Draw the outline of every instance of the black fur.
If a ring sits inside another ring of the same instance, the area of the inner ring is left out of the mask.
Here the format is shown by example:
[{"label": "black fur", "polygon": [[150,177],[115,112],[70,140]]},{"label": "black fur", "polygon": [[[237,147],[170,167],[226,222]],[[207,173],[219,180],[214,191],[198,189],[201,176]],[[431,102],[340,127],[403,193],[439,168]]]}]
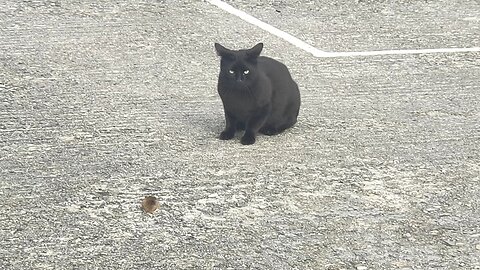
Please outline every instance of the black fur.
[{"label": "black fur", "polygon": [[268,135],[275,135],[292,126],[296,123],[300,105],[300,95],[297,84],[293,80],[286,66],[271,58],[260,56],[264,44],[260,43],[250,49],[244,50],[230,50],[215,42],[216,53],[221,57],[220,72],[218,82],[218,91],[223,103],[226,121],[225,130],[221,132],[220,139],[225,140],[232,139],[237,130],[245,130],[245,133],[241,139],[241,143],[246,145],[255,143],[255,137],[258,132]]}]

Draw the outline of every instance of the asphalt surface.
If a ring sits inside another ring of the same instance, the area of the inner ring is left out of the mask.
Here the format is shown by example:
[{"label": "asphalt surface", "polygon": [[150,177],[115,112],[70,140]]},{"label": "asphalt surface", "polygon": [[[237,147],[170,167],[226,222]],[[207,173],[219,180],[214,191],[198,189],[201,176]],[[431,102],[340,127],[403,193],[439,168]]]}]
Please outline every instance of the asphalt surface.
[{"label": "asphalt surface", "polygon": [[[480,53],[400,55],[322,59],[313,56],[203,1],[23,1],[5,0],[0,3],[0,269],[472,269],[480,269]],[[479,46],[480,8],[479,1],[364,1],[256,1],[229,1],[233,5],[304,40],[324,51],[343,51]],[[264,41],[264,54],[285,62],[300,87],[303,101],[297,126],[278,136],[259,136],[253,146],[241,146],[238,135],[233,141],[220,141],[217,137],[224,125],[222,105],[215,89],[219,63],[213,48],[214,41],[232,48],[245,48]],[[139,208],[146,195],[157,196],[161,207],[151,216]]]}]

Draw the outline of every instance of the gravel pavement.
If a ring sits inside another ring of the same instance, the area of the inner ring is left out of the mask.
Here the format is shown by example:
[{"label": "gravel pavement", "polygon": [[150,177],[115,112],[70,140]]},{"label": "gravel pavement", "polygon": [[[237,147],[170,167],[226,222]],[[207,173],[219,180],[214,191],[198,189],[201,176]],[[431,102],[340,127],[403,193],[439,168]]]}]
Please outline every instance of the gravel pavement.
[{"label": "gravel pavement", "polygon": [[[465,53],[329,58],[317,58],[203,1],[142,0],[32,1],[4,0],[0,2],[0,269],[427,269],[480,269],[480,52]],[[227,1],[235,6],[326,51],[479,47],[480,2],[472,0],[404,1],[318,1]],[[217,138],[224,125],[223,109],[215,87],[220,62],[213,49],[214,41],[233,48],[246,48],[263,41],[265,54],[286,63],[300,87],[303,101],[297,126],[277,136],[259,136],[255,145],[244,146],[239,143],[240,133],[232,141],[221,141]],[[145,214],[140,208],[142,199],[149,194],[157,197],[161,207],[153,214]]]}]

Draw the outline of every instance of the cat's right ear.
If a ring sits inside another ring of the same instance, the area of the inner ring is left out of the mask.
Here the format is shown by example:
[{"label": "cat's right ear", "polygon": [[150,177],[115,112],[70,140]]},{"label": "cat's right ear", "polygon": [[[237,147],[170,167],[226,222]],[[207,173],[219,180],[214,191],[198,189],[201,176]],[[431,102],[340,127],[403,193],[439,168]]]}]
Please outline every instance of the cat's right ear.
[{"label": "cat's right ear", "polygon": [[248,50],[247,51],[247,55],[250,57],[248,58],[254,59],[258,58],[263,48],[263,43],[259,43],[252,48]]},{"label": "cat's right ear", "polygon": [[215,43],[215,48],[218,56],[225,57],[231,57],[233,54],[234,53],[230,50],[224,47],[218,43]]}]

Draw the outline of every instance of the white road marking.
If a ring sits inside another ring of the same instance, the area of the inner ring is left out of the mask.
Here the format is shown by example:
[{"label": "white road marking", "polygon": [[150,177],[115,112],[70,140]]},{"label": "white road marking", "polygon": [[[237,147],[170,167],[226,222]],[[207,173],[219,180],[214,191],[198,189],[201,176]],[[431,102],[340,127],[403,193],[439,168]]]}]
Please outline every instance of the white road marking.
[{"label": "white road marking", "polygon": [[232,14],[240,18],[245,21],[254,25],[272,34],[281,38],[302,49],[312,54],[317,57],[324,57],[328,53],[320,50],[291,35],[262,21],[242,11],[237,9],[230,5],[222,1],[218,0],[208,0],[206,1],[222,9],[227,12]]},{"label": "white road marking", "polygon": [[480,52],[480,47],[462,48],[449,48],[427,49],[392,50],[367,51],[351,52],[328,52],[320,50],[301,40],[279,29],[256,18],[243,11],[240,10],[220,0],[205,0],[208,2],[231,14],[235,15],[243,20],[260,28],[274,35],[283,39],[292,44],[317,57],[344,57],[363,56],[386,55],[424,54],[439,53],[450,53],[473,52]]},{"label": "white road marking", "polygon": [[401,50],[389,50],[371,51],[349,52],[328,52],[323,56],[319,57],[339,57],[358,56],[362,56],[385,55],[397,55],[416,54],[420,54],[443,53],[450,53],[473,52],[480,52],[480,47],[473,47],[469,48],[450,48],[428,49],[423,49]]}]

